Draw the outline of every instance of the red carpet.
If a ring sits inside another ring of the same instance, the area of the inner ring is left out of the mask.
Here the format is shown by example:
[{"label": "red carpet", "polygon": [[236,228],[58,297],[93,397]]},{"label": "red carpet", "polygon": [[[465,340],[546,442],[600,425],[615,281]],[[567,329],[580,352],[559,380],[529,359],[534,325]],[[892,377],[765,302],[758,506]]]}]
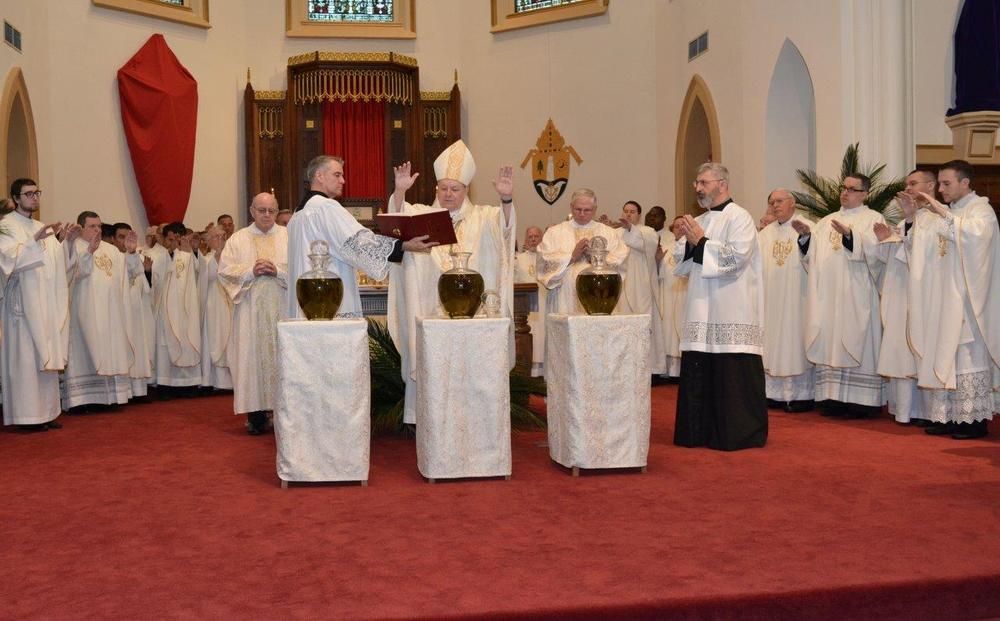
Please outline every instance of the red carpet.
[{"label": "red carpet", "polygon": [[126,407],[121,413],[63,417],[64,429],[40,434],[0,433],[0,619],[96,618],[314,618],[459,617],[527,618],[968,619],[1000,615],[1000,428],[992,438],[964,443],[933,437],[888,421],[832,421],[813,414],[772,414],[770,444],[764,449],[728,454],[671,445],[675,387],[654,388],[653,434],[648,473],[588,472],[576,480],[549,461],[541,433],[514,433],[513,479],[425,484],[416,471],[413,440],[380,437],[374,441],[370,486],[328,485],[279,489],[275,474],[273,437],[247,437],[240,419],[230,414],[231,397],[212,397]]}]

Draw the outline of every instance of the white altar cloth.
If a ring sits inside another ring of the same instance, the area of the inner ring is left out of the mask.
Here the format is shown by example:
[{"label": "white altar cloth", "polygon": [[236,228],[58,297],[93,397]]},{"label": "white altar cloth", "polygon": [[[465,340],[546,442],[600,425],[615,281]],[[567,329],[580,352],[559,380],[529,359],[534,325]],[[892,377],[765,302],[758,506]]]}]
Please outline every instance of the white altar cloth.
[{"label": "white altar cloth", "polygon": [[416,330],[417,367],[416,442],[418,469],[427,479],[503,476],[511,475],[509,364],[508,354],[510,318],[443,319],[439,318],[418,318]]},{"label": "white altar cloth", "polygon": [[329,321],[290,320],[278,322],[278,384],[274,422],[277,451],[277,475],[283,481],[314,482],[350,481],[367,481],[370,461],[370,396],[369,351],[366,320],[361,319],[340,319]]},{"label": "white altar cloth", "polygon": [[551,459],[568,468],[617,468],[646,466],[649,447],[651,406],[650,390],[651,370],[649,355],[651,336],[650,314],[600,316],[550,314],[546,325],[547,341],[546,362],[548,443]]}]

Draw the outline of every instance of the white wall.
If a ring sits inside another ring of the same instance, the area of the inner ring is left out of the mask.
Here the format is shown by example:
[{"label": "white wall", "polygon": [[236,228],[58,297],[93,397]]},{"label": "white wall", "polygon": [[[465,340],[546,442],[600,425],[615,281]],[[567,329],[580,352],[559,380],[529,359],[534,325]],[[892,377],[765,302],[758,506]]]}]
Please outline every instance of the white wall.
[{"label": "white wall", "polygon": [[[704,78],[716,105],[722,140],[722,161],[731,168],[734,197],[756,215],[762,213],[769,183],[765,154],[768,87],[781,46],[788,37],[800,50],[816,89],[816,166],[822,174],[835,174],[851,130],[845,119],[854,105],[844,87],[841,26],[843,9],[859,0],[615,0],[603,16],[493,35],[488,32],[490,7],[488,0],[419,0],[416,41],[293,39],[284,38],[284,3],[279,0],[211,0],[213,28],[205,30],[92,6],[88,0],[0,0],[0,15],[23,31],[24,55],[0,45],[0,73],[22,66],[35,114],[46,219],[70,219],[83,209],[97,210],[108,221],[125,219],[142,226],[145,222],[121,126],[115,73],[155,31],[164,34],[173,51],[199,82],[199,115],[194,178],[187,222],[197,228],[223,211],[238,214],[246,204],[242,100],[248,66],[256,89],[284,89],[287,57],[312,50],[401,52],[418,58],[422,90],[448,90],[457,68],[463,97],[463,134],[475,154],[480,171],[471,193],[480,203],[496,200],[490,182],[500,164],[515,164],[520,228],[560,221],[568,210],[568,192],[553,208],[546,205],[532,190],[529,172],[518,167],[550,116],[584,161],[573,167],[569,187],[591,186],[598,193],[602,210],[615,215],[624,201],[634,199],[647,207],[658,203],[673,212],[675,143],[681,104],[692,74]],[[874,2],[913,2],[914,64],[931,69],[915,85],[916,142],[947,143],[951,138],[941,120],[950,96],[950,40],[959,0],[870,0]],[[688,64],[685,44],[706,29],[710,32],[710,52]]]}]

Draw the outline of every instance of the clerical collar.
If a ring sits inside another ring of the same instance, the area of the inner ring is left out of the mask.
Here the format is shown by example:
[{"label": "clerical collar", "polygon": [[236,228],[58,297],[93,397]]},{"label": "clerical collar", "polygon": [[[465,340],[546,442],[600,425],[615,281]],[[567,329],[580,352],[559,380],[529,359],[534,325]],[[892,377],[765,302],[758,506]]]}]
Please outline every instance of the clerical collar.
[{"label": "clerical collar", "polygon": [[725,201],[719,205],[714,207],[710,208],[710,211],[721,211],[729,204],[733,202],[734,201],[730,198]]},{"label": "clerical collar", "polygon": [[571,219],[570,221],[572,224],[574,228],[586,228],[590,227],[595,224],[596,224],[596,221],[592,220],[585,224],[580,224],[576,222],[577,221]]},{"label": "clerical collar", "polygon": [[331,198],[323,192],[316,190],[310,189],[303,198],[300,202],[298,206],[295,211],[300,211],[305,205],[309,200],[315,196],[321,196],[325,198]]}]

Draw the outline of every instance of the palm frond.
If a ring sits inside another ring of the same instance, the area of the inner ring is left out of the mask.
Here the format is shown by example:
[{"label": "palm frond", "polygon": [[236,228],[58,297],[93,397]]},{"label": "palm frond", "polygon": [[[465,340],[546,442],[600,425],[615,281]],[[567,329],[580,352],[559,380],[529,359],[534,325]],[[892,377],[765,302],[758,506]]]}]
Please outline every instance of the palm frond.
[{"label": "palm frond", "polygon": [[[401,356],[386,325],[371,318],[367,318],[368,327],[371,389],[371,424],[373,433],[406,433],[403,423],[405,384],[402,378]],[[523,430],[545,428],[545,421],[528,408],[530,394],[546,395],[546,384],[542,378],[533,378],[512,370],[509,377],[511,402],[511,423],[513,429]]]},{"label": "palm frond", "polygon": [[826,178],[811,170],[805,169],[796,170],[797,177],[808,193],[792,192],[801,208],[820,218],[840,210],[840,186],[844,178],[853,174],[863,174],[872,180],[867,203],[872,210],[882,212],[889,207],[896,193],[904,188],[904,179],[882,180],[887,166],[881,163],[867,164],[861,162],[859,142],[847,146],[842,160],[839,179]]}]

